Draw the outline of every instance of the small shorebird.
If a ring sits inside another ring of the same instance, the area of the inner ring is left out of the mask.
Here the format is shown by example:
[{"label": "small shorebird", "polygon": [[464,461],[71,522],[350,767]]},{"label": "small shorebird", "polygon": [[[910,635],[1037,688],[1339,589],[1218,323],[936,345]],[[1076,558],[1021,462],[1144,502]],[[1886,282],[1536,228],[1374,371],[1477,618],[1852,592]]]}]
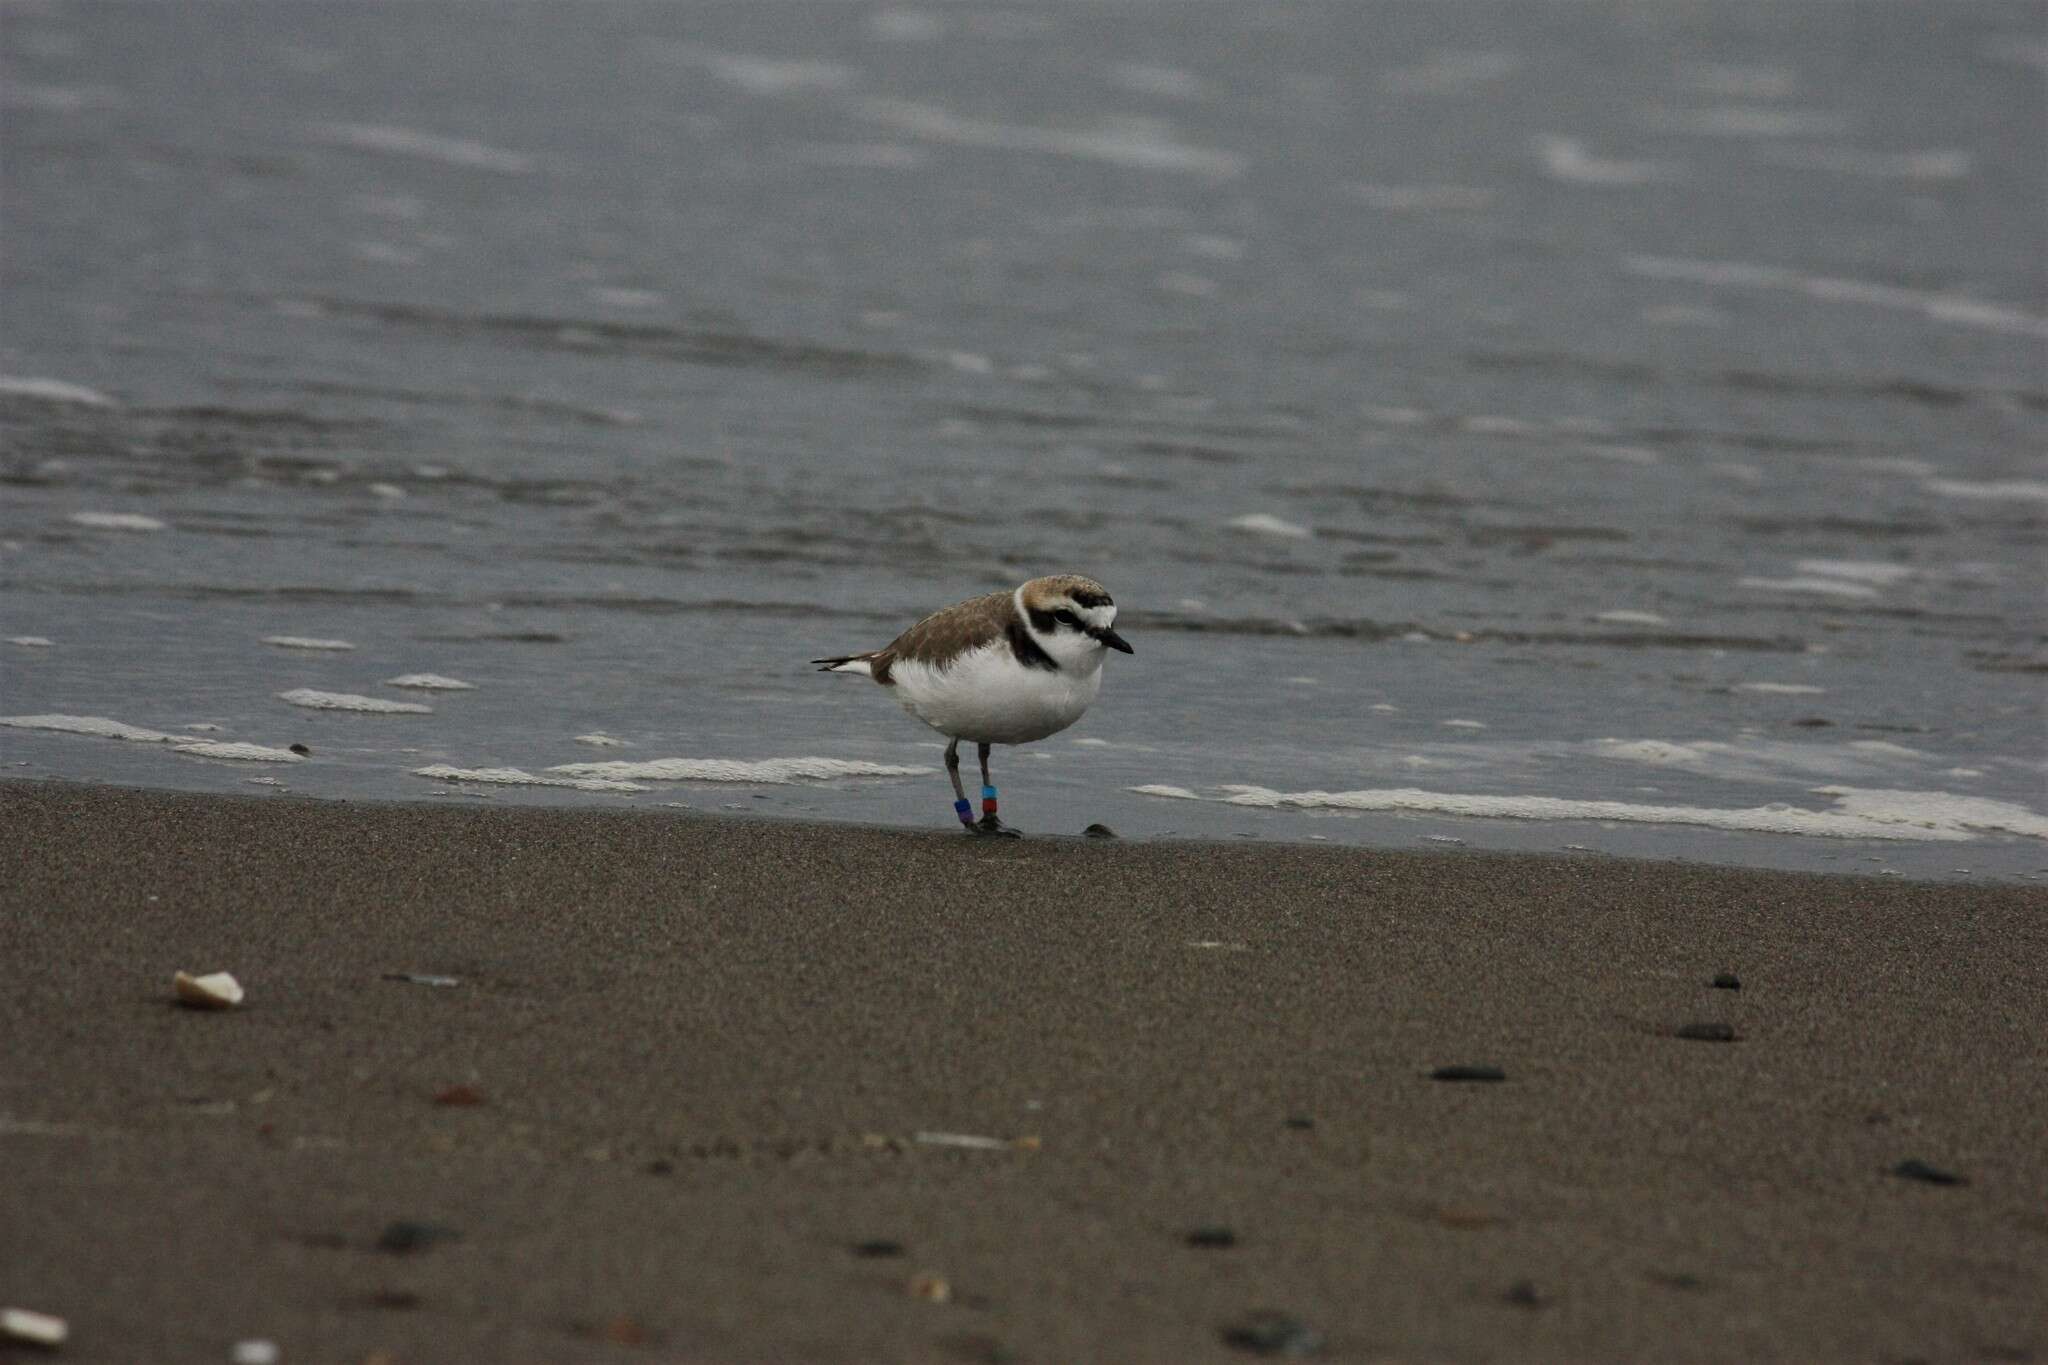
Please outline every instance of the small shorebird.
[{"label": "small shorebird", "polygon": [[[970,599],[925,617],[879,651],[811,660],[828,672],[863,674],[891,689],[907,711],[950,739],[944,760],[956,794],[955,811],[970,833],[1017,836],[997,818],[997,793],[988,771],[991,745],[1029,743],[1065,729],[1081,716],[1099,693],[1106,650],[1135,651],[1113,628],[1117,610],[1108,592],[1094,580],[1074,574],[1033,578],[1014,590]],[[960,777],[958,748],[963,739],[977,743],[982,781],[982,817],[977,823]]]}]

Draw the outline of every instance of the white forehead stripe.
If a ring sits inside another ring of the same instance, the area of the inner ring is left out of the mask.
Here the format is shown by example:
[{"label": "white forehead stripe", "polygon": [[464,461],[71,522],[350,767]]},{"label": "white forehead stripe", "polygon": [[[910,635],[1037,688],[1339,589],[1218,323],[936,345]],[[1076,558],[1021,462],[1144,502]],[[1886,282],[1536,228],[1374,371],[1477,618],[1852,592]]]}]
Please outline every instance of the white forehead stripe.
[{"label": "white forehead stripe", "polygon": [[1075,607],[1076,615],[1087,625],[1098,628],[1109,628],[1113,625],[1117,612],[1117,608],[1113,604],[1095,607]]}]

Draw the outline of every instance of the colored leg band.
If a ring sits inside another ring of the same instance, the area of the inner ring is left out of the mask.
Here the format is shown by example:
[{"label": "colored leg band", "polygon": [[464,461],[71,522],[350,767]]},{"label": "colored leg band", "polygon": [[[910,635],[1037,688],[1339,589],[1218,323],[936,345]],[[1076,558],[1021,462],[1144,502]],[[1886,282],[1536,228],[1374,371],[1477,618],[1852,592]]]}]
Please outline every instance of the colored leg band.
[{"label": "colored leg band", "polygon": [[973,825],[972,809],[970,804],[965,798],[955,800],[954,807],[963,824]]},{"label": "colored leg band", "polygon": [[992,817],[996,815],[998,810],[997,791],[993,786],[985,785],[981,789],[983,814]]}]

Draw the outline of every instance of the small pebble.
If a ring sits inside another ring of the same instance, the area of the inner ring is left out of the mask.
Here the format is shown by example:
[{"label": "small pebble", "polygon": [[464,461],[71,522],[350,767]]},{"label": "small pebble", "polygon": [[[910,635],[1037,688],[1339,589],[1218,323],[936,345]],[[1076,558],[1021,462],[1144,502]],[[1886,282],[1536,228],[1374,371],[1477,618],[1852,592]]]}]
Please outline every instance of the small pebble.
[{"label": "small pebble", "polygon": [[1437,1068],[1430,1073],[1430,1078],[1437,1081],[1458,1082],[1500,1082],[1506,1079],[1505,1071],[1497,1067],[1482,1065],[1451,1065]]},{"label": "small pebble", "polygon": [[230,1009],[240,1004],[245,997],[245,991],[232,975],[226,972],[198,975],[180,971],[174,973],[174,991],[179,1002],[191,1008],[219,1010]]},{"label": "small pebble", "polygon": [[1314,1126],[1314,1119],[1306,1116],[1290,1116],[1284,1120],[1284,1126],[1290,1129],[1299,1130],[1311,1130]]},{"label": "small pebble", "polygon": [[476,1107],[486,1103],[486,1097],[480,1089],[474,1086],[462,1084],[448,1086],[434,1095],[434,1103],[441,1106],[458,1107]]},{"label": "small pebble", "polygon": [[397,1220],[388,1224],[377,1239],[376,1246],[378,1250],[396,1254],[406,1254],[425,1249],[441,1241],[459,1238],[459,1232],[446,1226],[406,1220]]},{"label": "small pebble", "polygon": [[1711,982],[1712,988],[1738,991],[1742,989],[1742,984],[1738,976],[1732,973],[1720,973],[1715,976]]},{"label": "small pebble", "polygon": [[1321,1335],[1312,1328],[1283,1313],[1263,1310],[1248,1315],[1238,1323],[1221,1330],[1223,1342],[1233,1348],[1254,1354],[1270,1356],[1303,1357],[1316,1353],[1323,1345]]},{"label": "small pebble", "polygon": [[1899,1177],[1936,1185],[1949,1186],[1964,1185],[1969,1183],[1966,1177],[1931,1165],[1916,1158],[1904,1160],[1891,1172]]},{"label": "small pebble", "polygon": [[1090,823],[1083,832],[1085,837],[1103,839],[1112,839],[1118,837],[1112,829],[1103,823]]},{"label": "small pebble", "polygon": [[1737,1041],[1739,1036],[1732,1025],[1722,1022],[1697,1022],[1683,1025],[1674,1030],[1674,1037],[1694,1041],[1727,1043]]},{"label": "small pebble", "polygon": [[646,1173],[655,1176],[666,1176],[672,1174],[675,1168],[673,1162],[664,1158],[658,1158],[646,1163],[643,1169]]},{"label": "small pebble", "polygon": [[311,751],[310,747],[302,743],[294,743],[288,746],[290,752],[304,756],[310,755]]},{"label": "small pebble", "polygon": [[247,1339],[238,1342],[233,1346],[230,1358],[233,1365],[275,1365],[281,1356],[276,1343],[267,1339]]},{"label": "small pebble", "polygon": [[871,1239],[854,1244],[852,1250],[854,1255],[867,1258],[882,1258],[902,1256],[905,1252],[905,1247],[899,1242],[888,1239]]},{"label": "small pebble", "polygon": [[1192,1247],[1221,1249],[1235,1247],[1238,1239],[1230,1227],[1219,1225],[1208,1225],[1192,1229],[1184,1237],[1186,1244]]},{"label": "small pebble", "polygon": [[61,1317],[21,1308],[0,1308],[0,1341],[10,1341],[50,1348],[61,1346],[68,1339],[68,1323]]},{"label": "small pebble", "polygon": [[912,1297],[929,1302],[941,1304],[949,1302],[952,1297],[950,1283],[943,1277],[929,1272],[911,1277],[906,1286],[906,1292]]},{"label": "small pebble", "polygon": [[1503,1296],[1504,1301],[1515,1306],[1533,1309],[1544,1307],[1547,1301],[1539,1294],[1533,1281],[1525,1279],[1517,1281],[1506,1290]]}]

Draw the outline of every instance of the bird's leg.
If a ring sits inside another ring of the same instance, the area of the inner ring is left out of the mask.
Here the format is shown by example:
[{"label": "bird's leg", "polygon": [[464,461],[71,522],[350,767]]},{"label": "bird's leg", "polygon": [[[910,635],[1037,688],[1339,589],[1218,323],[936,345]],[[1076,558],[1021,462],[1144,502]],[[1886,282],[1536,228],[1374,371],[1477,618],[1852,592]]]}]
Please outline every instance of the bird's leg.
[{"label": "bird's leg", "polygon": [[987,743],[978,743],[978,753],[982,784],[982,818],[976,827],[981,833],[1020,837],[1020,832],[1004,825],[998,817],[997,789],[992,785],[989,769],[989,758],[992,746]]},{"label": "bird's leg", "polygon": [[955,737],[946,748],[944,759],[946,768],[956,795],[954,807],[960,820],[970,833],[976,831],[971,805],[967,798],[960,776],[959,740]]}]

